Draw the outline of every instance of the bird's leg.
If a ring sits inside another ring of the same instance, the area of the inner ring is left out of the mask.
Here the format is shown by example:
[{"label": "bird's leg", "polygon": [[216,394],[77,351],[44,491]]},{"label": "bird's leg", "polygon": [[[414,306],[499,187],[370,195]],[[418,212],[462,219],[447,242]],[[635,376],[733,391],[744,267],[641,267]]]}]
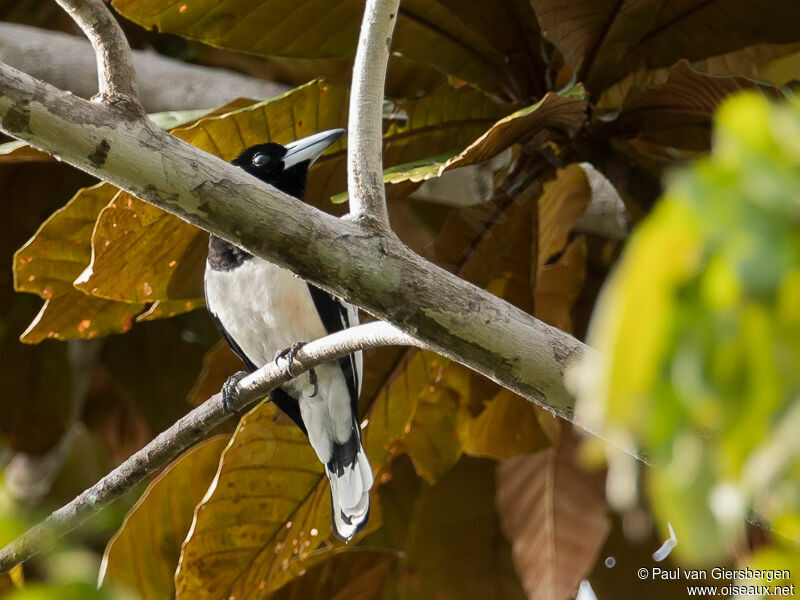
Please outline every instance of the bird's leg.
[{"label": "bird's leg", "polygon": [[[279,358],[286,358],[287,362],[286,371],[291,378],[295,376],[292,370],[292,366],[295,354],[307,343],[303,341],[298,341],[287,348],[278,352],[275,357],[275,362],[277,365]],[[309,383],[314,386],[314,392],[309,396],[314,398],[317,394],[319,389],[317,377],[315,370],[313,368],[309,370]]]},{"label": "bird's leg", "polygon": [[238,371],[228,378],[223,385],[221,390],[223,407],[226,413],[241,417],[242,413],[236,409],[232,402],[233,397],[237,394],[237,385],[244,377],[249,374],[245,371]]}]

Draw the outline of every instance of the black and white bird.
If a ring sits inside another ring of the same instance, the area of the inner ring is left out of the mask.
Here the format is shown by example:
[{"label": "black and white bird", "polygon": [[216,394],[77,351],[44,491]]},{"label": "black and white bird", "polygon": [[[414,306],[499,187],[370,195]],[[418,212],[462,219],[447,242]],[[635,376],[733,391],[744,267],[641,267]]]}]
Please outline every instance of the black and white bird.
[{"label": "black and white bird", "polygon": [[[211,234],[205,274],[205,295],[208,309],[226,341],[252,372],[281,355],[288,356],[290,370],[292,356],[303,342],[358,324],[358,314],[355,307],[300,279],[288,271],[266,260],[257,257]],[[347,541],[365,526],[369,515],[369,492],[373,484],[373,474],[361,443],[358,407],[363,362],[362,353],[358,353],[319,366],[307,376],[294,379],[271,393],[271,400],[296,423],[307,436],[330,481],[333,527],[338,538]],[[276,143],[259,144],[243,151],[232,163],[259,179],[299,199],[303,199],[309,166],[332,144],[340,138],[344,130],[336,129],[318,133],[283,146]],[[241,372],[228,381],[222,393],[230,410],[230,391],[245,373]]]}]

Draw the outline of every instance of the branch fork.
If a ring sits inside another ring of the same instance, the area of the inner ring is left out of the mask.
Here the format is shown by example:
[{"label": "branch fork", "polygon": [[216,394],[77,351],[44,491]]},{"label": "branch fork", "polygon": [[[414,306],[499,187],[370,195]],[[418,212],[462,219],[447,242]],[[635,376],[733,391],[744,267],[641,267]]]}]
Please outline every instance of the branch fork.
[{"label": "branch fork", "polygon": [[[339,219],[296,200],[227,163],[155,128],[144,116],[135,83],[131,55],[121,30],[102,0],[57,0],[89,36],[98,60],[99,102],[84,101],[0,63],[0,129],[234,244],[290,270],[314,284],[353,303],[385,321],[352,328],[304,346],[294,358],[298,374],[322,362],[366,348],[394,344],[424,346],[473,369],[560,416],[592,430],[590,424],[575,421],[573,396],[565,389],[563,374],[571,362],[589,350],[580,341],[419,257],[399,241],[390,229],[382,173],[382,101],[390,41],[398,9],[398,0],[367,0],[354,69],[349,115],[348,184],[351,201],[349,219]],[[0,552],[0,572],[34,555],[42,543],[69,530],[173,458],[225,417],[221,393],[217,394],[162,433],[99,482]],[[240,381],[232,402],[238,411],[289,379],[284,365],[271,363]]]}]

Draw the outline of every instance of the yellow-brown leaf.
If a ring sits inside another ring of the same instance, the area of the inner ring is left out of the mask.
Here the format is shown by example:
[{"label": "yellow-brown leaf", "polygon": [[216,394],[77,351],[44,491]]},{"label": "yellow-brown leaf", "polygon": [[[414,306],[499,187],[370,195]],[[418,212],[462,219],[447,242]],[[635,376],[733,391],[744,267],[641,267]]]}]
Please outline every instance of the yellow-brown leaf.
[{"label": "yellow-brown leaf", "polygon": [[100,583],[110,582],[123,585],[137,592],[143,600],[171,600],[174,596],[174,572],[179,558],[180,546],[191,525],[194,507],[202,498],[214,478],[221,453],[229,441],[229,435],[219,435],[200,443],[181,455],[151,482],[137,503],[128,513],[122,526],[106,547],[101,568]]}]

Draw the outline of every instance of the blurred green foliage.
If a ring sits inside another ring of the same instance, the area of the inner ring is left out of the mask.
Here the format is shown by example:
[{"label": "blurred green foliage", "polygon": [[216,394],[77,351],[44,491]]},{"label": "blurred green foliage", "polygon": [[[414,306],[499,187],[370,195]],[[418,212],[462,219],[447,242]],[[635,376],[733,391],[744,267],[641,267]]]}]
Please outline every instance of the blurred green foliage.
[{"label": "blurred green foliage", "polygon": [[599,302],[589,340],[604,356],[585,380],[580,408],[588,418],[600,418],[611,440],[634,445],[652,462],[645,479],[649,499],[664,530],[671,520],[680,542],[675,551],[685,560],[709,563],[742,549],[749,512],[767,520],[785,552],[772,548],[771,569],[789,561],[800,568],[798,552],[792,545],[800,540],[800,227],[800,101],[775,104],[754,93],[744,93],[724,102],[716,116],[715,141],[710,155],[672,176],[660,204],[632,236],[616,272]]}]

